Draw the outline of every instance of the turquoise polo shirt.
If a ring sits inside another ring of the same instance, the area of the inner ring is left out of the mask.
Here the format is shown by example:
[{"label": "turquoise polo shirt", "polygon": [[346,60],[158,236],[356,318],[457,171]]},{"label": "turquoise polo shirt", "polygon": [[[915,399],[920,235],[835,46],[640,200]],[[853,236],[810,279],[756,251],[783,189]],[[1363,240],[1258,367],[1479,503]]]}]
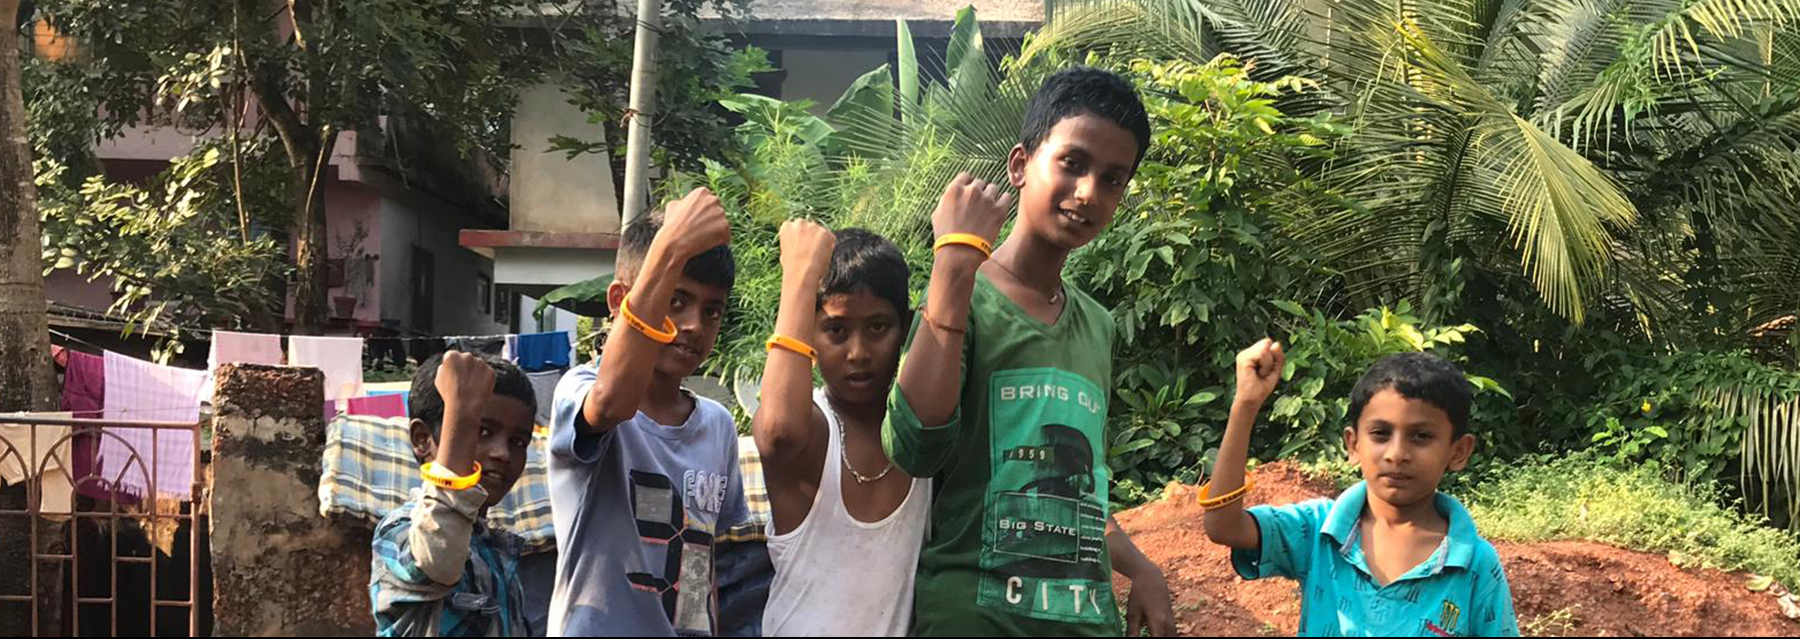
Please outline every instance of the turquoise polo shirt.
[{"label": "turquoise polo shirt", "polygon": [[1473,521],[1461,503],[1442,493],[1435,495],[1436,507],[1450,522],[1444,541],[1427,560],[1384,587],[1377,585],[1365,561],[1357,523],[1366,503],[1367,484],[1360,482],[1334,501],[1322,499],[1280,507],[1258,506],[1247,510],[1260,527],[1261,549],[1232,552],[1233,567],[1245,580],[1280,576],[1300,581],[1303,592],[1299,636],[1516,636],[1520,635],[1504,570],[1495,549],[1478,535]]}]

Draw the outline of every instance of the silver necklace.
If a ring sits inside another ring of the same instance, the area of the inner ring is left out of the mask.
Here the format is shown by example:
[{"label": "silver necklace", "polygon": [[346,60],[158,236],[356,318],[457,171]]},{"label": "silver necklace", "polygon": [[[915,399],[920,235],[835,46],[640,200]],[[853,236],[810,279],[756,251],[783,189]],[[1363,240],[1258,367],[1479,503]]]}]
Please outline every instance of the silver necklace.
[{"label": "silver necklace", "polygon": [[894,466],[891,459],[884,470],[872,478],[867,477],[856,470],[852,465],[847,452],[847,437],[842,420],[831,401],[827,398],[826,404],[836,425],[840,439],[840,458],[844,467],[853,477],[858,484],[867,484],[881,480],[890,473]]}]

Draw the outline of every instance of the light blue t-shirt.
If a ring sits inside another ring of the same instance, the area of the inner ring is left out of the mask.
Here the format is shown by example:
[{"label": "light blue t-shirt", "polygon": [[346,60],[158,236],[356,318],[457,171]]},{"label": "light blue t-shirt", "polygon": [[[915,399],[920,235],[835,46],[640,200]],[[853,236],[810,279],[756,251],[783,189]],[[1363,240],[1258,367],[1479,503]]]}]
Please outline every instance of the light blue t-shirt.
[{"label": "light blue t-shirt", "polygon": [[1231,553],[1234,567],[1245,580],[1282,576],[1301,582],[1302,606],[1298,636],[1519,636],[1509,585],[1494,547],[1478,535],[1473,521],[1462,504],[1442,492],[1436,495],[1436,507],[1450,522],[1444,541],[1426,561],[1384,587],[1377,586],[1365,562],[1357,524],[1366,502],[1367,484],[1359,483],[1334,501],[1320,499],[1282,507],[1257,506],[1248,510],[1260,528],[1261,549]]},{"label": "light blue t-shirt", "polygon": [[715,635],[718,628],[713,550],[714,535],[748,518],[739,468],[735,424],[726,408],[700,396],[686,424],[675,426],[660,425],[642,413],[604,435],[589,434],[581,424],[581,408],[598,375],[593,365],[572,369],[556,387],[548,473],[559,557],[550,614],[551,636],[636,636]]}]

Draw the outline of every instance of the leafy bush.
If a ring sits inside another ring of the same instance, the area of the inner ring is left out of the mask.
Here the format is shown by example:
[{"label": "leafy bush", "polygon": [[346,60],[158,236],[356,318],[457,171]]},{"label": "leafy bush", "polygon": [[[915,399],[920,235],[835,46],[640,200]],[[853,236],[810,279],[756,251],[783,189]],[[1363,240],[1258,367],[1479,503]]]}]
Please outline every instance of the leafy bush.
[{"label": "leafy bush", "polygon": [[1463,496],[1484,537],[1520,542],[1572,539],[1600,541],[1647,552],[1666,553],[1675,564],[1770,575],[1791,588],[1800,583],[1800,536],[1766,526],[1766,521],[1726,506],[1722,495],[1709,484],[1677,481],[1671,468],[1654,462],[1633,467],[1619,466],[1593,454],[1546,458],[1489,469],[1487,477]]}]

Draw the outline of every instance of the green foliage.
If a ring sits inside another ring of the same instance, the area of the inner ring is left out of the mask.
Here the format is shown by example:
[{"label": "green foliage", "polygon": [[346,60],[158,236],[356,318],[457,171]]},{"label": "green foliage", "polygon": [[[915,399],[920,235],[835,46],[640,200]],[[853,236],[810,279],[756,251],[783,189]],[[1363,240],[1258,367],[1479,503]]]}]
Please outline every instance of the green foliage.
[{"label": "green foliage", "polygon": [[[36,168],[46,272],[62,269],[111,284],[117,296],[110,310],[140,327],[157,326],[170,332],[161,348],[178,348],[182,331],[253,328],[277,333],[282,300],[271,283],[279,283],[289,271],[277,240],[266,232],[266,224],[283,220],[280,208],[248,189],[244,203],[233,197],[230,166],[218,144],[203,144],[190,155],[173,159],[169,168],[143,185],[111,182],[95,175],[72,187],[65,180],[64,168],[48,157],[37,160]],[[255,229],[242,225],[238,205],[254,212]]]},{"label": "green foliage", "polygon": [[1695,484],[1672,478],[1669,468],[1657,463],[1623,467],[1590,456],[1578,455],[1522,463],[1491,469],[1488,477],[1463,496],[1484,537],[1519,542],[1571,539],[1593,540],[1654,553],[1666,553],[1675,564],[1769,575],[1785,585],[1800,583],[1800,540],[1794,533],[1772,529],[1759,517],[1745,515],[1725,505],[1724,496],[1704,484]]},{"label": "green foliage", "polygon": [[[753,85],[752,75],[770,70],[767,53],[755,47],[736,48],[723,33],[698,28],[697,14],[701,7],[710,6],[724,16],[741,15],[747,3],[742,0],[694,1],[664,3],[664,27],[658,42],[653,156],[659,164],[681,171],[701,171],[703,160],[735,161],[742,149],[732,131],[727,110],[720,104]],[[569,92],[570,102],[589,114],[589,120],[605,137],[601,141],[557,136],[550,149],[571,154],[609,152],[616,182],[622,189],[629,120],[627,116],[636,20],[613,3],[583,2],[575,14],[582,26],[579,35],[564,42],[559,61],[574,84]]]},{"label": "green foliage", "polygon": [[[137,320],[174,319],[203,327],[232,327],[251,321],[280,322],[289,238],[328,254],[319,163],[344,131],[362,133],[360,154],[377,147],[401,168],[449,175],[504,167],[512,149],[510,119],[519,91],[552,75],[574,80],[574,102],[619,131],[635,20],[611,0],[547,3],[531,1],[377,0],[277,3],[276,9],[231,1],[141,2],[115,0],[40,0],[35,14],[75,43],[76,54],[61,62],[28,60],[24,83],[32,140],[40,158],[38,182],[48,195],[46,266],[113,280],[123,295],[115,307]],[[696,167],[701,157],[725,157],[734,150],[717,97],[748,86],[750,74],[767,67],[761,51],[731,49],[724,38],[695,31],[701,12],[739,18],[742,6],[735,0],[678,0],[664,4],[658,124],[665,162]],[[106,183],[91,148],[133,125],[169,127],[209,140],[146,187]],[[315,331],[322,320],[326,270],[322,259],[296,264],[296,329]],[[452,178],[432,181],[446,196],[484,201],[490,194]],[[114,246],[92,246],[110,232],[121,234]]]}]

